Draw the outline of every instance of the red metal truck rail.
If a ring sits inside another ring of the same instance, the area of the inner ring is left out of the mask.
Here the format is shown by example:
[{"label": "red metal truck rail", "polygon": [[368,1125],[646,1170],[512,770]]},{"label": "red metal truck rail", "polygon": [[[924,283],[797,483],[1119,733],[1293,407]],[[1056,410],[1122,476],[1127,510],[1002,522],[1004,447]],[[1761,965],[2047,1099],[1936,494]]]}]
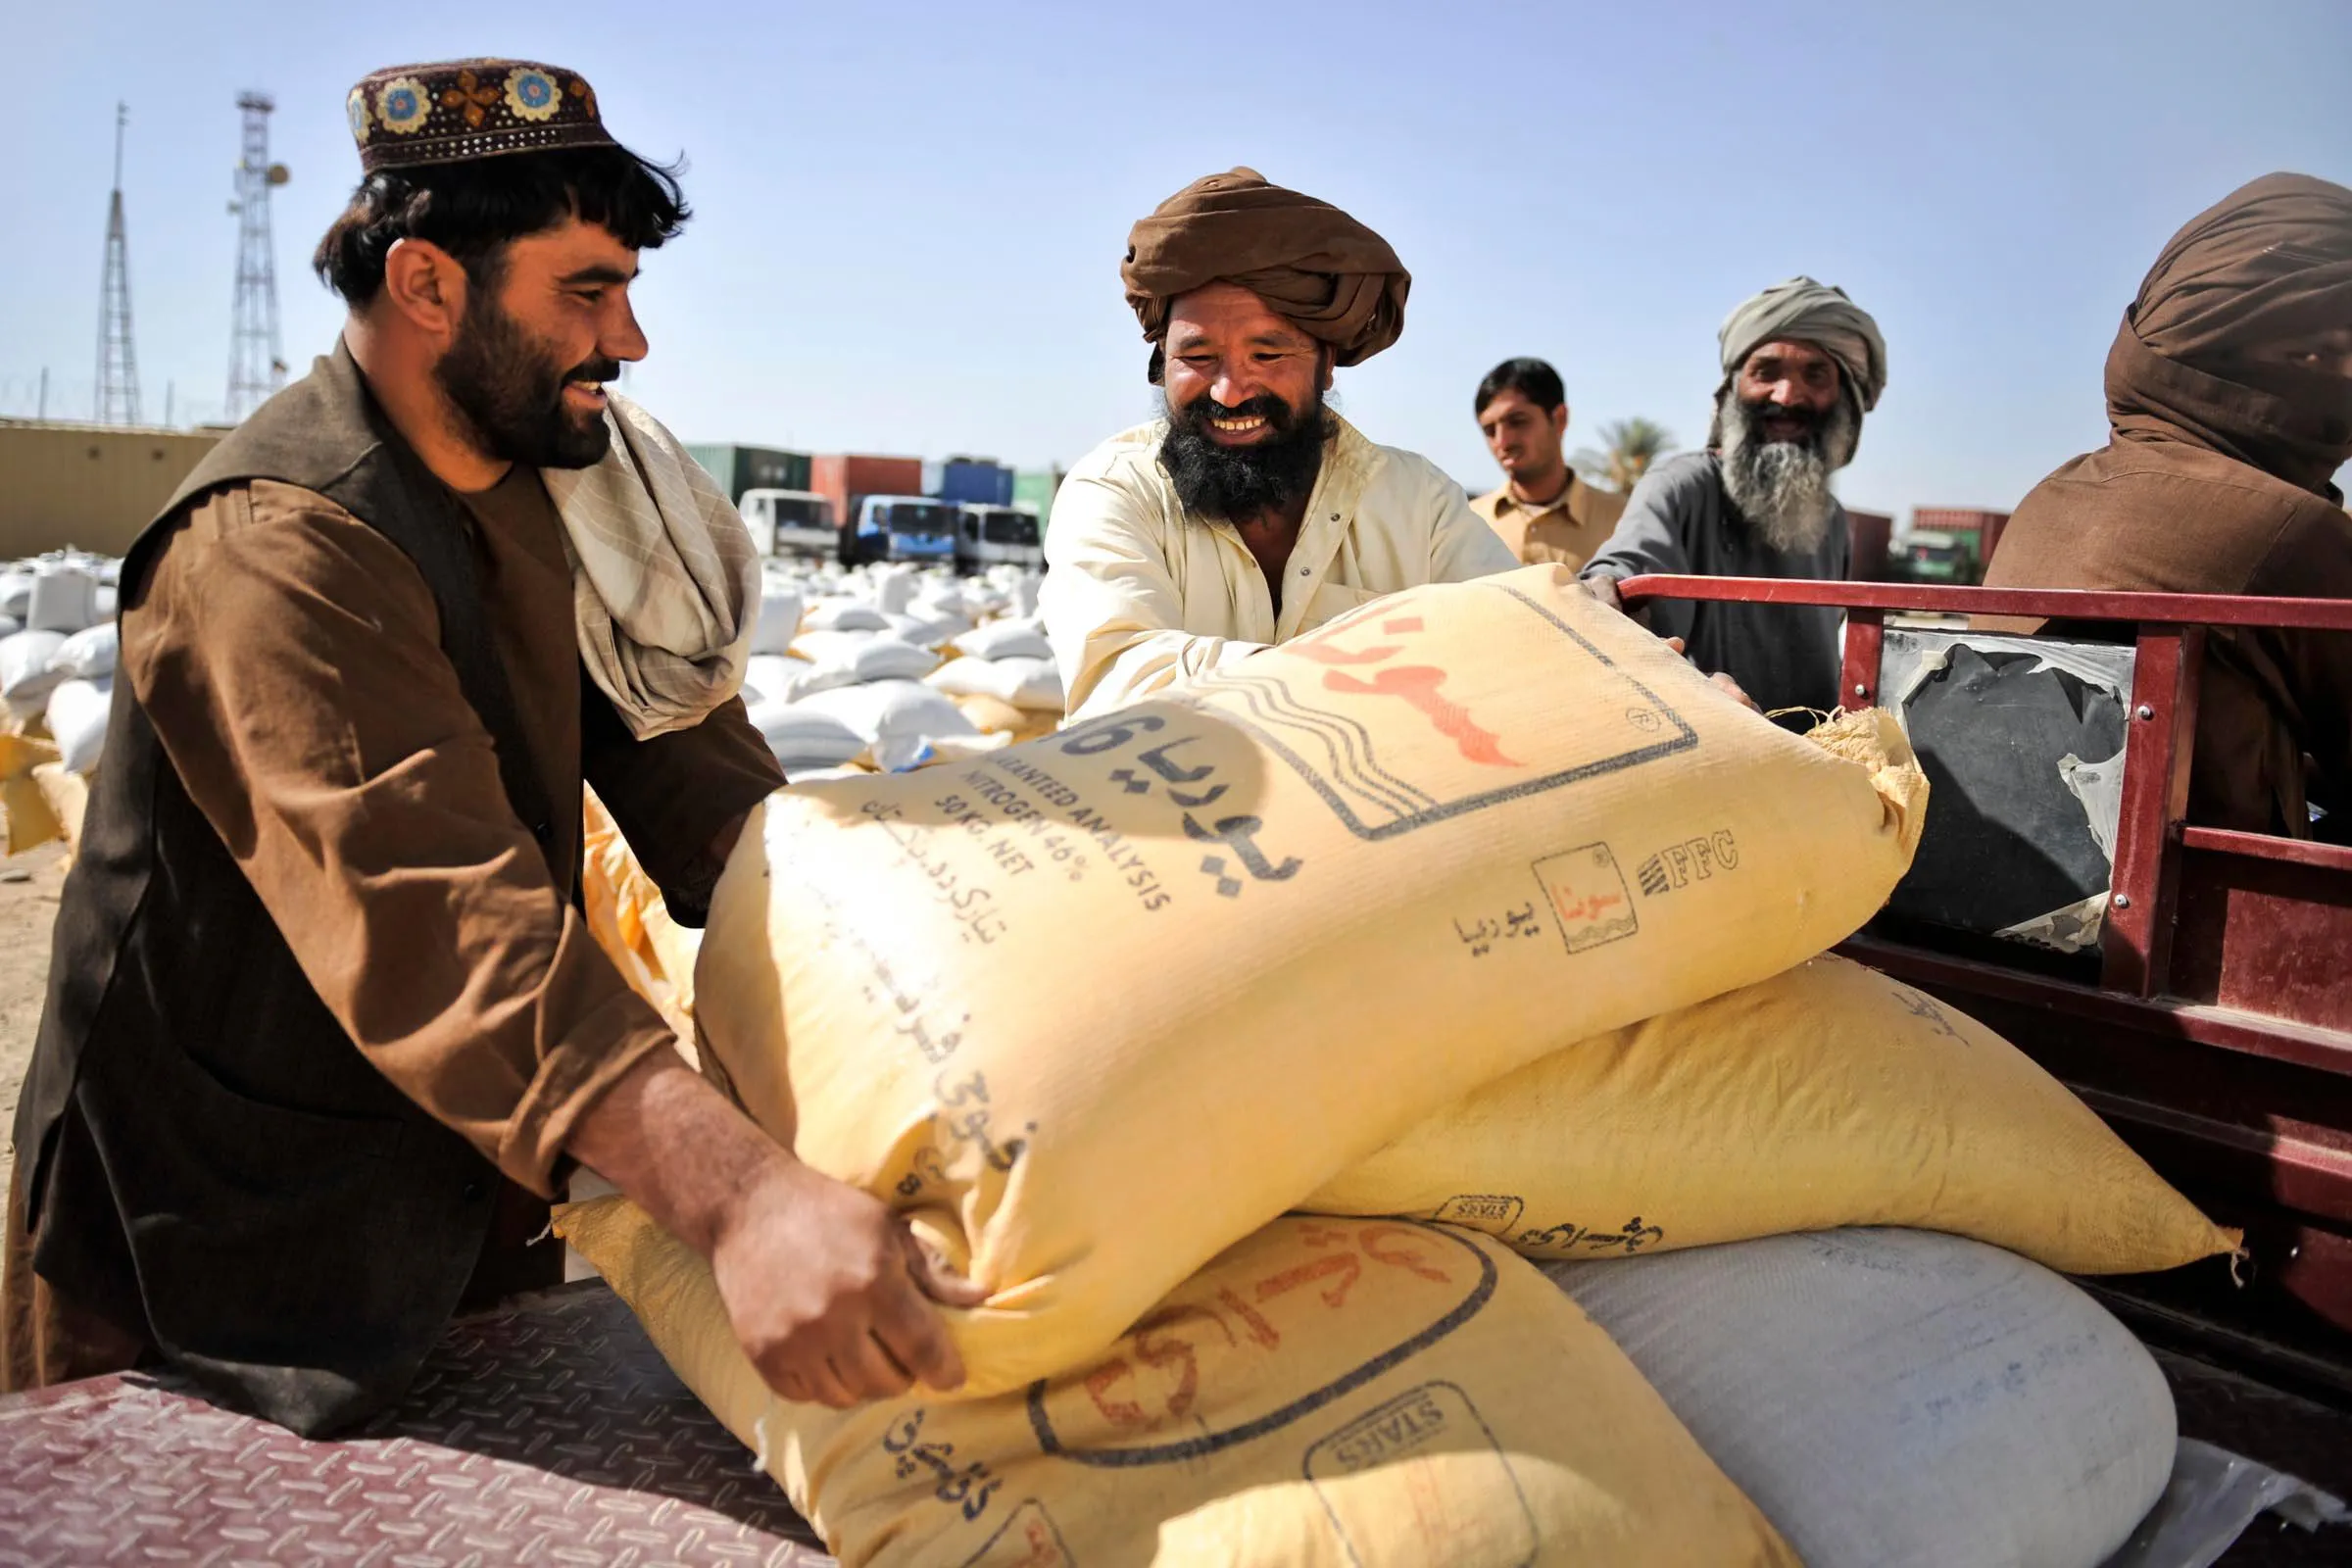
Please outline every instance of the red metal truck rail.
[{"label": "red metal truck rail", "polygon": [[2170,1328],[2192,1327],[2200,1344],[2339,1398],[2352,1397],[2352,848],[2195,826],[2183,822],[2207,628],[2290,628],[2352,633],[2352,602],[1648,575],[1619,585],[1627,605],[1671,598],[1841,608],[1848,614],[1840,697],[1855,708],[1880,701],[1884,622],[1894,612],[2109,624],[2135,648],[2110,889],[2094,972],[2068,976],[1995,943],[1947,942],[1914,928],[1871,929],[1845,946],[1849,955],[1947,998],[2004,1033],[2075,1089],[2157,1167],[2225,1222],[2247,1229],[2249,1255],[2234,1286],[2207,1268],[2125,1286],[2130,1296]]}]

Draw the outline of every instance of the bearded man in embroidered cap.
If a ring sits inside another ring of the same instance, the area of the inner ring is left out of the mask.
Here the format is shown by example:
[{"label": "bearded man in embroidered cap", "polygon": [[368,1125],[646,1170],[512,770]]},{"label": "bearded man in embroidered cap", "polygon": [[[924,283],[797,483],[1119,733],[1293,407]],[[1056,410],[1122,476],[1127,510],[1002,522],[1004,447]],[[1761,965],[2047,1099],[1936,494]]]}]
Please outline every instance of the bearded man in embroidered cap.
[{"label": "bearded man in embroidered cap", "polygon": [[[1588,586],[1613,604],[1618,580],[1643,573],[1842,579],[1850,563],[1849,521],[1831,489],[1831,475],[1853,460],[1864,416],[1875,409],[1886,377],[1886,348],[1875,320],[1838,290],[1799,276],[1766,290],[1734,310],[1719,331],[1722,370],[1707,450],[1669,459],[1650,469],[1635,488],[1618,526],[1582,571]],[[1663,601],[1645,607],[1651,630],[1687,640],[1690,657],[1704,670],[1728,674],[1766,710],[1838,707],[1839,612],[1747,605]]]},{"label": "bearded man in embroidered cap", "polygon": [[681,922],[696,926],[746,813],[783,780],[737,696],[760,593],[742,519],[662,425],[606,387],[647,345],[629,304],[641,255],[676,235],[687,215],[675,177],[614,143],[577,74],[526,62],[475,60],[375,73],[348,96],[365,178],[317,249],[317,271],[350,308],[337,347],[215,449],[131,550],[122,574],[121,690],[56,929],[50,994],[16,1123],[4,1326],[7,1383],[19,1388],[158,1359],[303,1433],[341,1428],[399,1396],[453,1311],[561,1277],[546,1208],[576,1163],[600,1172],[710,1257],[744,1348],[786,1397],[842,1402],[960,1376],[925,1289],[967,1301],[878,1202],[801,1167],[687,1066],[671,1034],[592,941],[579,906],[584,783],[592,783]]},{"label": "bearded man in embroidered cap", "polygon": [[[2245,185],[2183,226],[2165,247],[2125,315],[2104,365],[2111,442],[2063,466],[2027,495],[2005,528],[1985,578],[1989,586],[2352,598],[2352,525],[2333,476],[2352,456],[2352,189],[2307,175],[2276,172]],[[2352,634],[2247,628],[2208,631],[2188,805],[2192,821],[2245,831],[2352,842]],[[2059,625],[2068,636],[2113,636],[2112,629]],[[1996,629],[2037,630],[2037,622],[2000,621]]]},{"label": "bearded man in embroidered cap", "polygon": [[1335,368],[1353,367],[1393,344],[1401,332],[1409,276],[1386,241],[1342,211],[1240,169],[1194,181],[1134,226],[1120,274],[1151,350],[1147,378],[1163,388],[1163,417],[1110,438],[1073,466],[1055,498],[1041,609],[1074,717],[1101,712],[1305,632],[1372,598],[1427,582],[1466,580],[1518,564],[1496,534],[1469,509],[1464,491],[1421,456],[1373,444],[1325,405]]}]

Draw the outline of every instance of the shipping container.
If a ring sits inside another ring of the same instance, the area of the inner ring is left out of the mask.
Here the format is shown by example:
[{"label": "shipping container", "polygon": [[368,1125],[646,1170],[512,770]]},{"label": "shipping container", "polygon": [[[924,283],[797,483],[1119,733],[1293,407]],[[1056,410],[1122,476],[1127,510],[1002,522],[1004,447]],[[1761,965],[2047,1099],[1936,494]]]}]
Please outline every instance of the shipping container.
[{"label": "shipping container", "polygon": [[920,458],[830,453],[813,458],[807,489],[831,499],[834,516],[842,526],[846,552],[864,498],[870,495],[893,496],[920,496],[924,466]]},{"label": "shipping container", "polygon": [[1850,530],[1849,579],[1860,581],[1886,581],[1894,518],[1889,514],[1847,509]]},{"label": "shipping container", "polygon": [[740,504],[746,492],[754,489],[809,490],[811,461],[808,455],[776,449],[733,444],[687,444],[687,453],[716,479],[731,501]]},{"label": "shipping container", "polygon": [[1014,478],[1012,497],[1014,504],[1034,510],[1038,517],[1041,534],[1050,526],[1052,509],[1054,497],[1064,476],[1063,470],[1056,468],[1019,471]]},{"label": "shipping container", "polygon": [[1004,506],[1012,502],[1014,475],[1011,469],[991,460],[952,456],[931,472],[932,466],[926,465],[926,493],[944,501],[972,505]]}]

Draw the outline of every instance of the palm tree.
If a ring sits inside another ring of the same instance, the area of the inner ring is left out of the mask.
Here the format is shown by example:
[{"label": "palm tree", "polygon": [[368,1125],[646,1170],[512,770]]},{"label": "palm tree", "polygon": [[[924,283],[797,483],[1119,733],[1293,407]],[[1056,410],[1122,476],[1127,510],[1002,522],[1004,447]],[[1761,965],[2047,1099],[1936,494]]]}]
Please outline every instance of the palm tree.
[{"label": "palm tree", "polygon": [[1630,492],[1657,459],[1675,450],[1674,437],[1662,426],[1639,416],[1601,426],[1598,434],[1607,444],[1605,450],[1583,449],[1574,454],[1570,463],[1587,481],[1621,494]]}]

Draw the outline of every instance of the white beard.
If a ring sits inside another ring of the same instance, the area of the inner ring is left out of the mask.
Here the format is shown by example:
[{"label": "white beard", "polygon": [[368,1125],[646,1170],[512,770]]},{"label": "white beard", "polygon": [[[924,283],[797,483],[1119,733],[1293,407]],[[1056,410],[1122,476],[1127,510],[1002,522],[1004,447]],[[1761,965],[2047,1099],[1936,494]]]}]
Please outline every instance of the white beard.
[{"label": "white beard", "polygon": [[1848,401],[1840,396],[1817,437],[1803,441],[1763,441],[1751,412],[1727,388],[1719,405],[1720,462],[1725,492],[1756,534],[1776,552],[1794,555],[1811,554],[1824,544],[1837,506],[1830,475],[1850,461],[1858,438],[1858,420]]}]

